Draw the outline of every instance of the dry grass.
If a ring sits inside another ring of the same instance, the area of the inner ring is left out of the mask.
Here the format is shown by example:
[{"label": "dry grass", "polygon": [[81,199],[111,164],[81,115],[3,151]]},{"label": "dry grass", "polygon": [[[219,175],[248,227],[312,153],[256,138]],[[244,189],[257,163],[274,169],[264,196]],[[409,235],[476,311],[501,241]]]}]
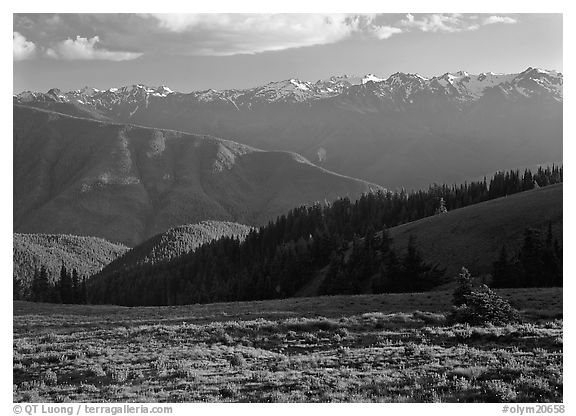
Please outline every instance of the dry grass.
[{"label": "dry grass", "polygon": [[14,401],[24,402],[107,401],[162,402],[231,401],[276,402],[380,401],[385,402],[456,402],[485,401],[562,402],[562,352],[561,289],[506,292],[524,312],[525,323],[503,327],[446,326],[444,316],[451,297],[448,292],[396,295],[346,296],[293,299],[278,301],[220,304],[157,308],[127,308],[107,306],[72,306],[14,303]]}]

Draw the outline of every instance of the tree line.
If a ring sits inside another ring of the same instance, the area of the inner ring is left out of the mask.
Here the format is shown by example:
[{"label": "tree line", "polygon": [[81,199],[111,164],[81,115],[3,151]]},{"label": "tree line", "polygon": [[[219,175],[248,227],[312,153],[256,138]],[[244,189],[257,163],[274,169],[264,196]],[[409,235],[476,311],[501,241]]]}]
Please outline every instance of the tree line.
[{"label": "tree line", "polygon": [[13,280],[13,298],[16,300],[28,300],[36,302],[61,303],[68,304],[83,304],[87,303],[87,286],[85,277],[80,278],[79,274],[75,268],[70,271],[67,270],[63,263],[58,280],[52,277],[45,266],[35,269],[30,287],[24,286],[21,281],[15,278]]},{"label": "tree line", "polygon": [[381,191],[365,194],[355,201],[345,197],[329,203],[297,207],[264,226],[250,232],[243,242],[233,237],[224,237],[199,247],[196,251],[166,262],[149,265],[139,265],[119,272],[98,274],[89,281],[89,299],[96,303],[113,303],[127,305],[162,305],[284,298],[294,296],[320,274],[325,273],[324,282],[320,289],[321,293],[330,294],[343,293],[427,290],[442,282],[443,271],[424,263],[412,240],[402,256],[386,233],[387,228],[454,209],[534,188],[562,182],[562,167],[539,168],[534,174],[528,169],[522,174],[517,170],[496,173],[492,178],[453,186],[435,185],[426,190],[411,192],[401,191]]},{"label": "tree line", "polygon": [[517,252],[509,255],[506,245],[503,245],[498,258],[493,264],[492,279],[492,286],[496,288],[532,287],[563,286],[563,259],[562,250],[559,240],[553,237],[551,222],[545,235],[539,229],[525,228],[523,244]]},{"label": "tree line", "polygon": [[445,281],[444,276],[445,270],[424,262],[421,254],[416,248],[414,236],[410,236],[404,255],[399,255],[386,228],[378,234],[371,228],[363,238],[354,237],[349,250],[344,246],[332,253],[331,258],[319,291],[322,295],[342,294],[409,292],[427,291]]}]

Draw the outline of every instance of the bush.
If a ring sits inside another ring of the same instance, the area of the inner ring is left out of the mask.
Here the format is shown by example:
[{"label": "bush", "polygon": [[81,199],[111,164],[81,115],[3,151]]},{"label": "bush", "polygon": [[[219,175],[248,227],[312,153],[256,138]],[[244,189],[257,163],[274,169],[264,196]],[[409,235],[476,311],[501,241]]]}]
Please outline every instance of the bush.
[{"label": "bush", "polygon": [[96,363],[89,366],[88,371],[89,376],[100,377],[106,376],[106,372],[104,370],[101,365]]},{"label": "bush", "polygon": [[50,369],[48,369],[44,374],[43,378],[44,378],[45,383],[48,385],[56,385],[57,383],[57,374],[53,371]]},{"label": "bush", "polygon": [[233,367],[242,368],[246,366],[246,361],[242,355],[238,353],[237,353],[233,355],[229,361],[230,361],[230,365]]},{"label": "bush", "polygon": [[499,296],[485,285],[483,285],[480,290],[473,291],[463,296],[464,300],[463,304],[454,306],[450,318],[451,323],[467,323],[471,325],[482,325],[486,324],[503,325],[520,321],[518,311],[511,306],[510,303]]}]

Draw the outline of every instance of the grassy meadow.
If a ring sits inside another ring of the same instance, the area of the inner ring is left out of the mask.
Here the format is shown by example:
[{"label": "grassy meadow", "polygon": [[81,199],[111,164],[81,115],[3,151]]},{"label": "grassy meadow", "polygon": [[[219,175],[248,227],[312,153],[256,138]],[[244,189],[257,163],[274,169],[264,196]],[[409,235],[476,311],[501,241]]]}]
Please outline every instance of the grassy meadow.
[{"label": "grassy meadow", "polygon": [[445,314],[450,311],[451,293],[447,291],[426,293],[342,296],[167,307],[136,307],[41,304],[14,301],[13,380],[13,398],[15,402],[215,402],[561,402],[563,397],[562,349],[563,345],[562,288],[498,290],[500,294],[520,310],[523,323],[499,327],[491,326],[448,325]]}]

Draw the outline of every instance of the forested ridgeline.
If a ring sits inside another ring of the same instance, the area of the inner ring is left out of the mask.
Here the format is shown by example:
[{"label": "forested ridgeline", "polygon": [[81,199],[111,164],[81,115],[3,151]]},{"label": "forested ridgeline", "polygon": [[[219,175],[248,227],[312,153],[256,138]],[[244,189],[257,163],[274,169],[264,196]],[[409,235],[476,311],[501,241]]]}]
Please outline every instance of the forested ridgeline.
[{"label": "forested ridgeline", "polygon": [[102,274],[124,272],[144,264],[154,264],[166,261],[192,251],[198,247],[224,236],[236,236],[242,241],[253,227],[232,222],[207,220],[194,224],[188,224],[175,227],[154,236],[128,251],[111,262],[102,269]]},{"label": "forested ridgeline", "polygon": [[406,247],[395,247],[385,230],[390,227],[466,206],[535,188],[562,182],[562,167],[553,166],[532,171],[526,170],[522,175],[518,170],[496,173],[491,179],[451,186],[432,186],[427,190],[408,192],[403,190],[395,192],[381,191],[365,194],[354,202],[345,197],[329,203],[295,208],[265,226],[250,232],[243,243],[237,238],[225,237],[199,247],[194,253],[189,253],[167,262],[136,267],[128,271],[96,274],[88,283],[89,301],[96,303],[111,303],[127,305],[157,305],[268,299],[294,296],[301,289],[319,276],[324,277],[319,293],[332,294],[427,290],[446,281],[443,271],[432,265],[424,263],[412,240]]}]

